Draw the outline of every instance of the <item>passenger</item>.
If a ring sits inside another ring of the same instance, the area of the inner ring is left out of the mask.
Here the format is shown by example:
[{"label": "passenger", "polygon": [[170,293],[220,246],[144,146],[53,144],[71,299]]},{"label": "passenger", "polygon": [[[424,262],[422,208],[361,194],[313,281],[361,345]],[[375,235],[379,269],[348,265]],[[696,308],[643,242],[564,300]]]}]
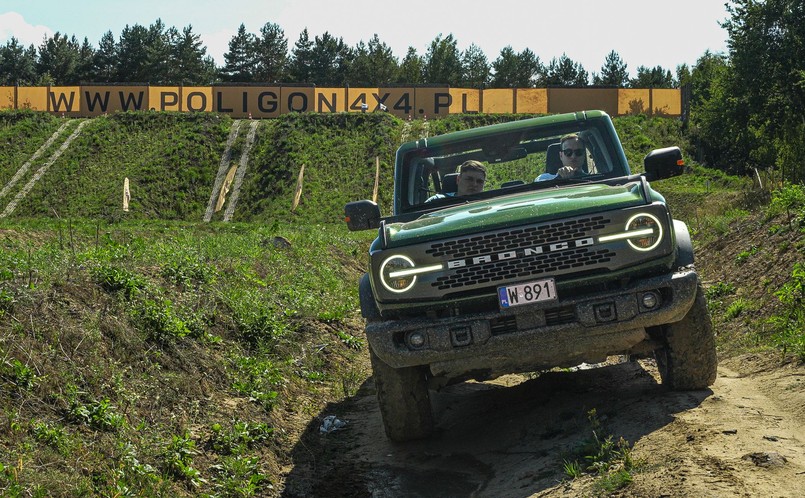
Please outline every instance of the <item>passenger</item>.
[{"label": "passenger", "polygon": [[456,179],[457,189],[455,193],[451,192],[435,194],[425,201],[428,202],[446,197],[470,195],[482,192],[484,188],[486,177],[486,171],[485,167],[481,162],[474,160],[468,160],[461,164],[459,168],[459,173]]},{"label": "passenger", "polygon": [[563,165],[558,169],[556,174],[544,173],[537,177],[537,181],[541,181],[550,180],[558,178],[572,178],[582,176],[586,174],[583,168],[587,157],[586,142],[577,134],[568,134],[560,138],[560,158]]}]

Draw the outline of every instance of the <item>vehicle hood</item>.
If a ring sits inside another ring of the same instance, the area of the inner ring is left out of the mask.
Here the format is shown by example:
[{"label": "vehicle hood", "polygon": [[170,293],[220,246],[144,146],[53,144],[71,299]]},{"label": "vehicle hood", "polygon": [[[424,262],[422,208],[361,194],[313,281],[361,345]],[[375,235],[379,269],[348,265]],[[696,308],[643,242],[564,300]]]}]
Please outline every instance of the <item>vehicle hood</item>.
[{"label": "vehicle hood", "polygon": [[592,213],[647,204],[640,182],[630,182],[622,185],[589,184],[558,187],[519,193],[470,202],[427,213],[412,221],[401,223],[388,223],[384,225],[386,247],[398,247],[411,244],[493,230],[500,227],[509,227]]}]

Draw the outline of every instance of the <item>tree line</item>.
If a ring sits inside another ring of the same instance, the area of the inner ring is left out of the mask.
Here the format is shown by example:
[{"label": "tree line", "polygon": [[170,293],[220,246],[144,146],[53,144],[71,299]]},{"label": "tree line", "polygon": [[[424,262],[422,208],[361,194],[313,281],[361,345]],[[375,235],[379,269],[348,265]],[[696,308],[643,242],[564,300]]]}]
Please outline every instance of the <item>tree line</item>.
[{"label": "tree line", "polygon": [[689,134],[702,160],[714,167],[734,173],[749,174],[754,170],[774,172],[786,181],[801,183],[805,181],[805,51],[805,2],[786,0],[733,0],[727,5],[728,16],[723,25],[728,34],[728,54],[704,53],[690,70],[685,69],[680,82],[691,87]]},{"label": "tree line", "polygon": [[379,87],[393,85],[444,85],[467,88],[521,88],[555,86],[607,86],[645,88],[674,88],[679,82],[670,71],[661,67],[637,67],[635,78],[630,78],[627,65],[614,50],[608,54],[599,71],[591,73],[565,54],[546,63],[529,48],[517,52],[507,45],[493,61],[474,43],[462,51],[458,49],[458,41],[452,34],[436,36],[422,56],[411,46],[401,61],[394,55],[391,48],[375,34],[368,42],[352,46],[328,32],[312,37],[305,28],[290,50],[284,31],[276,24],[267,21],[257,34],[248,32],[242,23],[229,42],[222,67],[217,65],[190,24],[185,28],[167,27],[159,18],[148,27],[137,24],[125,27],[117,38],[108,30],[95,48],[86,37],[80,43],[77,37],[59,33],[44,38],[39,46],[24,46],[14,37],[0,48],[0,85],[75,85],[85,83],[133,82],[160,85],[208,85],[220,82],[310,84],[321,86]]}]

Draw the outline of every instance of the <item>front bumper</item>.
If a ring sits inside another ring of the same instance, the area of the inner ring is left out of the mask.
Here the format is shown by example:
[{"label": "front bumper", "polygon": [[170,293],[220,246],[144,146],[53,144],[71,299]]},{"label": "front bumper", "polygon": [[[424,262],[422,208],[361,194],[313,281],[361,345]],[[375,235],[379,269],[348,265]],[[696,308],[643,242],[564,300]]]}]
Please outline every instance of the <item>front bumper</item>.
[{"label": "front bumper", "polygon": [[[380,359],[394,368],[429,365],[432,375],[457,376],[470,373],[476,378],[490,378],[506,373],[575,365],[587,361],[626,352],[647,339],[646,328],[681,321],[692,305],[697,292],[698,276],[692,266],[665,275],[638,280],[619,290],[531,305],[499,312],[468,314],[456,317],[433,319],[423,318],[367,323],[366,333],[369,344]],[[660,303],[652,309],[645,309],[639,298],[646,292],[654,292],[661,296]],[[410,335],[418,332],[425,336],[420,347],[411,346]]]}]

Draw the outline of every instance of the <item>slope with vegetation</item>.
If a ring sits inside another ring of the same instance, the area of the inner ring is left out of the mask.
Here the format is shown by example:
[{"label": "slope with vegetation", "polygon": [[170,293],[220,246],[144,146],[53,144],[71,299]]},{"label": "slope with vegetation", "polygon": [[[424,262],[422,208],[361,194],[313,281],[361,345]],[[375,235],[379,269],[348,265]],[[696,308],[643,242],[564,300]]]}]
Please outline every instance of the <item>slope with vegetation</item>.
[{"label": "slope with vegetation", "polygon": [[[357,298],[357,282],[373,232],[349,233],[340,223],[344,202],[371,196],[377,156],[381,167],[380,204],[389,205],[393,152],[405,127],[413,137],[425,133],[421,122],[409,125],[387,114],[317,116],[289,115],[260,125],[233,223],[201,222],[231,123],[219,116],[137,113],[95,118],[11,217],[0,222],[0,492],[5,496],[170,496],[183,495],[228,496],[279,495],[303,430],[310,439],[319,426],[315,418],[328,403],[352,398],[370,375]],[[695,173],[656,184],[693,231],[723,356],[751,350],[785,351],[805,358],[802,309],[805,193],[796,185],[761,193],[743,179],[724,175],[689,161]],[[58,126],[58,119],[31,113],[0,114],[1,133],[25,137],[6,146],[0,174],[5,181]],[[680,121],[638,116],[616,119],[631,164],[638,165],[648,149],[686,143]],[[429,122],[427,133],[434,134],[515,117],[470,115]],[[132,179],[132,210],[126,214],[119,208],[123,176]],[[302,202],[295,212],[290,211],[300,166],[306,165]],[[236,163],[244,139],[238,138],[231,158]]]}]

